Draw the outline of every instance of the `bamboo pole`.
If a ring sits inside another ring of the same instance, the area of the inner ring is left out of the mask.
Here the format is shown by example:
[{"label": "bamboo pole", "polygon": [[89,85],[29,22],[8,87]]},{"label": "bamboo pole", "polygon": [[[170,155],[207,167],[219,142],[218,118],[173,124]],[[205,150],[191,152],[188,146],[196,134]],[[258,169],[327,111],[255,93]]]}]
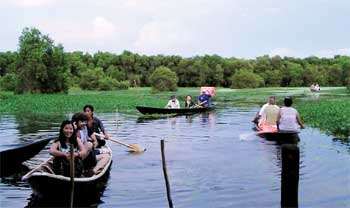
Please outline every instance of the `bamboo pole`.
[{"label": "bamboo pole", "polygon": [[165,180],[166,188],[167,192],[167,196],[169,207],[169,208],[173,208],[173,205],[171,197],[169,181],[168,179],[166,165],[164,150],[164,140],[161,140],[161,148],[162,160],[163,172]]},{"label": "bamboo pole", "polygon": [[74,179],[75,173],[74,156],[74,148],[73,144],[70,144],[70,174],[71,184],[70,201],[70,207],[73,208],[74,200]]}]

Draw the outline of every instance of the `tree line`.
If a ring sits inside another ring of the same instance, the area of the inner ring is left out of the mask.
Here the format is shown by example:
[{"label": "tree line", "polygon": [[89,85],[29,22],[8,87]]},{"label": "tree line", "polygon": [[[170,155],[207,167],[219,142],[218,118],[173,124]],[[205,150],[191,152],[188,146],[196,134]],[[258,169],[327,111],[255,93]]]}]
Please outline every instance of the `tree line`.
[{"label": "tree line", "polygon": [[298,58],[263,55],[254,59],[224,58],[217,55],[209,55],[189,57],[157,55],[153,56],[140,55],[129,51],[125,51],[119,55],[108,52],[99,52],[92,54],[80,51],[66,52],[61,44],[55,45],[54,41],[47,35],[42,34],[37,28],[25,28],[19,38],[19,51],[0,52],[0,86],[2,90],[12,90],[18,93],[47,93],[66,92],[70,88],[75,87],[88,90],[102,90],[125,89],[136,84],[141,87],[146,86],[162,85],[160,81],[165,85],[169,83],[171,90],[176,90],[176,86],[181,87],[188,87],[211,86],[237,88],[278,87],[294,87],[309,86],[313,83],[317,83],[321,86],[346,86],[350,89],[350,57],[337,55],[332,58],[320,58],[316,57]]}]

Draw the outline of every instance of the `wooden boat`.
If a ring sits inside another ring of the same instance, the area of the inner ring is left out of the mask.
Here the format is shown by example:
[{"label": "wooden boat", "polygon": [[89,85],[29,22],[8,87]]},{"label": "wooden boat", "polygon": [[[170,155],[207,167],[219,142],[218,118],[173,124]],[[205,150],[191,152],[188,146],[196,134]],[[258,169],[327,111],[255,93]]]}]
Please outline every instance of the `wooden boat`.
[{"label": "wooden boat", "polygon": [[[56,175],[53,171],[53,157],[52,157],[41,164],[37,167],[32,170],[22,177],[22,181],[27,181],[32,188],[34,195],[40,196],[43,198],[50,198],[52,201],[55,196],[59,198],[59,202],[63,199],[69,199],[71,184],[70,178],[62,175]],[[112,150],[108,147],[102,147],[107,148],[110,154],[106,163],[102,170],[98,173],[90,177],[80,177],[74,178],[74,201],[78,200],[86,200],[90,197],[96,198],[104,189],[109,176],[109,172],[112,162]]]},{"label": "wooden boat", "polygon": [[136,106],[137,109],[140,113],[145,114],[171,114],[182,115],[186,115],[190,114],[206,112],[214,110],[216,106],[214,105],[211,106],[202,108],[185,108],[175,109],[163,108],[159,108],[140,106]]},{"label": "wooden boat", "polygon": [[275,130],[271,128],[267,128],[263,129],[258,126],[255,126],[256,134],[257,135],[266,139],[267,140],[271,141],[275,141],[279,143],[296,143],[300,141],[300,139],[298,135],[299,132],[289,131],[281,131]]},{"label": "wooden boat", "polygon": [[15,147],[0,152],[1,174],[1,176],[11,175],[21,164],[23,162],[31,158],[41,151],[49,142],[52,138],[44,138],[46,139],[42,139],[24,143],[23,144],[15,145],[10,145]]}]

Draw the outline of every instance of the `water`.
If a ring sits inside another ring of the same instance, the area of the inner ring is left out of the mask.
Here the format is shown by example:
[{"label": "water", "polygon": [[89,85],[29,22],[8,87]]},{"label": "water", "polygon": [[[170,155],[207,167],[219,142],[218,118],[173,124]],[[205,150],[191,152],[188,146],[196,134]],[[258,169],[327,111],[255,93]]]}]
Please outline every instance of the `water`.
[{"label": "water", "polygon": [[[132,114],[96,114],[104,123],[111,137],[127,143],[140,145],[146,147],[147,151],[140,154],[132,154],[127,152],[127,148],[114,143],[110,143],[114,154],[112,167],[105,191],[100,199],[98,207],[150,207],[155,208],[168,207],[161,160],[160,143],[161,138],[165,140],[165,154],[172,198],[174,207],[279,207],[281,191],[281,147],[273,142],[267,141],[254,135],[250,121],[258,109],[240,108],[221,108],[214,112],[194,115],[190,117],[181,116],[168,118],[154,119],[145,118],[136,113]],[[300,132],[301,141],[299,142],[300,154],[299,207],[350,207],[350,144],[336,140],[320,132],[316,129],[306,128]],[[20,142],[26,140],[34,140],[45,135],[52,136],[57,135],[59,125],[64,116],[57,116],[45,122],[36,119],[38,124],[35,129],[31,127],[30,119],[19,119],[13,116],[0,116],[0,125],[1,149],[5,149],[8,144]],[[24,207],[30,202],[31,190],[28,184],[16,180],[9,182],[2,179],[0,186],[0,207]],[[31,161],[25,163],[31,165],[48,156],[48,147]]]}]

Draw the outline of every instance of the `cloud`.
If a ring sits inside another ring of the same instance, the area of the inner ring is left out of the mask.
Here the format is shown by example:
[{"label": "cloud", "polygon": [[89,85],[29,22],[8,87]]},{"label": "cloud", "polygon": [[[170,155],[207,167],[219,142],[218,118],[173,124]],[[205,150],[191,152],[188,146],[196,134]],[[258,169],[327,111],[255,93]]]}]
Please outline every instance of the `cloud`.
[{"label": "cloud", "polygon": [[11,3],[17,6],[22,7],[36,7],[51,6],[55,4],[56,2],[56,0],[12,0]]},{"label": "cloud", "polygon": [[188,51],[191,47],[196,42],[191,34],[190,30],[185,30],[182,25],[177,22],[173,21],[154,21],[146,24],[139,30],[138,35],[136,39],[133,44],[136,51],[140,53],[149,53],[153,54],[160,53],[178,53]]},{"label": "cloud", "polygon": [[269,54],[271,56],[273,56],[278,55],[282,57],[286,56],[291,57],[298,57],[302,58],[310,56],[314,56],[322,58],[322,57],[327,58],[331,58],[335,56],[336,55],[344,55],[349,56],[350,54],[350,48],[336,49],[324,49],[308,53],[295,50],[288,48],[275,48],[277,49],[273,49]]},{"label": "cloud", "polygon": [[99,16],[94,19],[92,23],[93,27],[92,32],[92,38],[100,39],[103,38],[107,38],[111,37],[115,34],[116,30],[116,28],[114,24],[105,18]]}]

